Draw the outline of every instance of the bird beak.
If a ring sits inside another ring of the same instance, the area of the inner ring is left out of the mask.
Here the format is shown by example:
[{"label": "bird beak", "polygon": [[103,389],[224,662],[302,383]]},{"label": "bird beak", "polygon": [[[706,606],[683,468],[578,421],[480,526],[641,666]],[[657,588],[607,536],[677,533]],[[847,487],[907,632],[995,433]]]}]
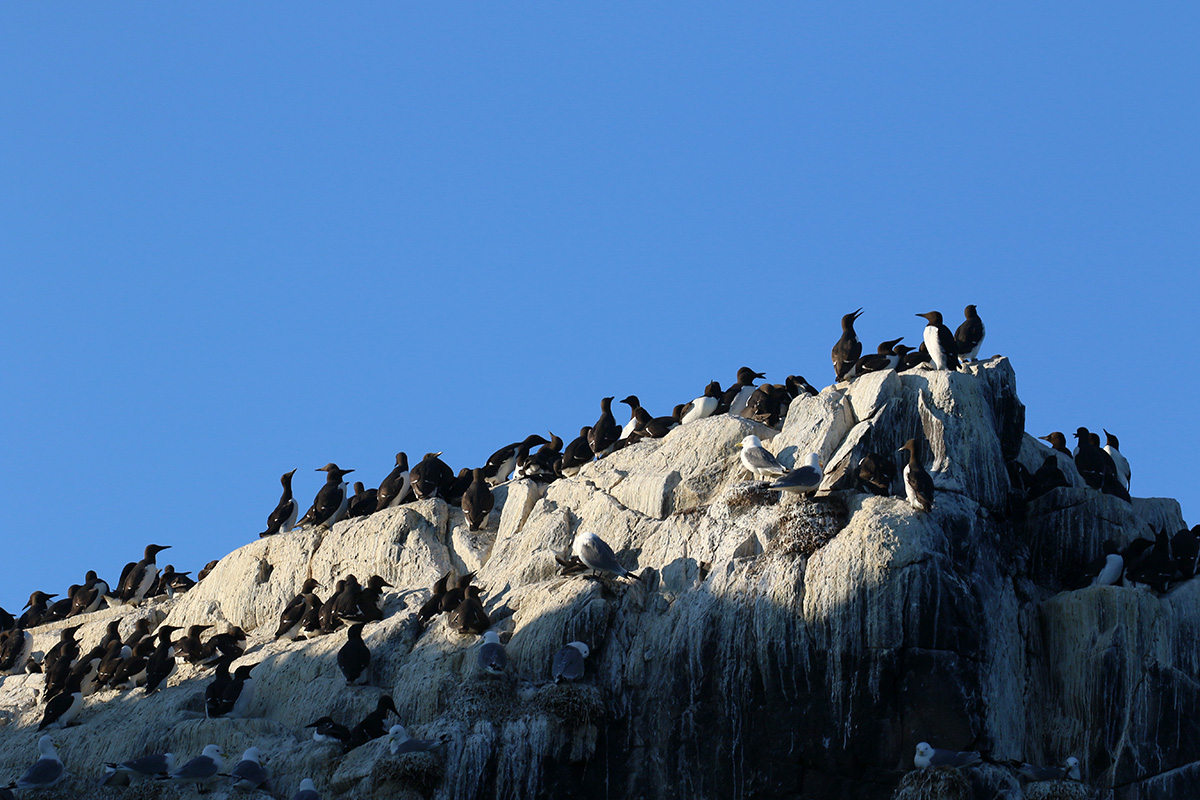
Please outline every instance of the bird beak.
[{"label": "bird beak", "polygon": [[442,455],[444,451],[439,451],[433,455],[436,457],[440,457],[440,455]]}]

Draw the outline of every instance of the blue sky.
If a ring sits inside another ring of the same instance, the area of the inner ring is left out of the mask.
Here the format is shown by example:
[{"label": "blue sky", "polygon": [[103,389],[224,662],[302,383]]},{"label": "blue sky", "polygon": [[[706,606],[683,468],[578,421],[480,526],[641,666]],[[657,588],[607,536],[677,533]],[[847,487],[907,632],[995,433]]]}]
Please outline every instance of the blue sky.
[{"label": "blue sky", "polygon": [[278,475],[295,467],[298,498],[309,503],[324,476],[313,469],[334,460],[373,487],[390,469],[395,452],[441,450],[451,467],[475,466],[500,445],[549,428],[568,439],[597,416],[600,396],[636,393],[658,415],[747,364],[779,381],[790,372],[826,386],[841,313],[865,306],[858,330],[868,345],[903,334],[915,346],[924,323],[913,314],[940,308],[955,327],[966,303],[976,303],[989,329],[984,351],[1012,357],[1031,433],[1105,427],[1119,435],[1134,472],[1134,495],[1178,497],[1192,523],[1200,512],[1191,460],[1200,443],[1194,420],[1200,201],[1197,12],[1180,6],[1152,13],[1102,4],[882,7],[863,4],[634,4],[429,7],[146,3],[114,8],[83,4],[7,4],[0,19],[0,232],[4,262],[1,460],[8,507],[0,572],[0,605],[15,611],[34,589],[62,592],[92,567],[112,582],[148,542],[174,545],[162,560],[191,571],[254,538],[279,496]]}]

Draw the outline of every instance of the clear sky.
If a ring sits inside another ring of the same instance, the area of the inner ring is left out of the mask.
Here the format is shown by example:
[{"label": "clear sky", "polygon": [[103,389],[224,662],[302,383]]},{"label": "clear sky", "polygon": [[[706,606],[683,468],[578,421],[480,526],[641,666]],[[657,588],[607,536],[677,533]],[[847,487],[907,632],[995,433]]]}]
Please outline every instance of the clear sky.
[{"label": "clear sky", "polygon": [[989,331],[983,351],[1012,357],[1031,433],[1105,427],[1119,435],[1132,466],[1134,495],[1177,497],[1192,524],[1200,517],[1195,461],[1200,220],[1198,11],[1182,4],[1148,11],[1112,4],[832,4],[675,4],[174,4],[8,3],[0,12],[0,322],[4,334],[0,447],[5,493],[0,604],[14,612],[35,588],[60,593],[94,567],[112,583],[148,542],[174,545],[159,560],[191,571],[255,538],[279,497],[279,474],[297,467],[296,495],[306,507],[325,477],[313,469],[333,460],[373,487],[390,471],[395,453],[441,450],[451,467],[477,466],[498,446],[550,428],[568,440],[598,416],[600,396],[636,393],[658,415],[747,364],[780,382],[790,372],[827,386],[840,315],[864,306],[858,330],[868,346],[901,335],[916,346],[924,323],[913,314],[939,308],[954,328],[966,303],[976,303]]}]

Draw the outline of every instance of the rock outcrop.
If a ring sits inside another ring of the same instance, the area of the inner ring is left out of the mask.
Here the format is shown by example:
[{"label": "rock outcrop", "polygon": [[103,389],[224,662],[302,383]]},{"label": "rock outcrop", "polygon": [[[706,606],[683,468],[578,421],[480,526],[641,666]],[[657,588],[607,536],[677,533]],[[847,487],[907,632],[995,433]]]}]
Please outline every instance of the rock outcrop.
[{"label": "rock outcrop", "polygon": [[[1078,756],[1091,796],[1121,798],[1189,797],[1200,781],[1200,580],[1182,583],[1164,595],[1119,586],[1066,590],[1107,539],[1119,544],[1185,526],[1173,500],[1136,498],[1132,504],[1074,483],[1026,503],[1011,488],[1006,464],[1018,460],[1033,472],[1048,451],[1024,431],[1024,414],[1009,361],[998,357],[958,372],[877,373],[794,400],[781,431],[726,414],[689,424],[659,440],[637,443],[544,488],[522,480],[500,487],[486,529],[470,533],[461,511],[433,498],[337,524],[330,531],[299,531],[255,541],[226,556],[204,581],[179,598],[88,614],[78,637],[86,651],[116,616],[126,631],[143,615],[178,626],[209,622],[247,630],[250,649],[238,663],[260,663],[250,717],[205,719],[202,696],[212,672],[183,664],[159,693],[103,691],[87,699],[77,725],[54,735],[69,772],[62,797],[189,796],[190,790],[156,783],[125,790],[95,788],[101,763],[169,749],[184,759],[217,742],[231,759],[252,744],[266,753],[273,796],[290,797],[303,777],[311,777],[325,797],[392,798],[626,797],[631,798],[892,797],[919,741],[1043,764]],[[322,598],[347,573],[388,579],[383,621],[367,624],[363,638],[373,653],[371,686],[349,688],[335,664],[344,632],[297,642],[272,640],[280,610],[310,576],[322,584]],[[415,616],[437,577],[474,571],[494,627],[507,638],[508,674],[491,678],[476,667],[477,638],[451,632],[439,617],[422,632]],[[392,755],[380,739],[349,752],[312,741],[305,725],[326,714],[353,726],[385,692],[392,695],[410,735],[448,740],[431,754]],[[932,513],[916,512],[900,498],[856,493],[852,471],[866,452],[892,453],[910,437],[920,442],[937,491]],[[818,499],[780,498],[741,472],[734,446],[747,434],[757,434],[786,466],[815,451],[826,464]],[[36,755],[40,674],[3,678],[0,776],[18,774]],[[598,533],[641,580],[561,576],[556,558],[582,529]],[[975,797],[1034,797],[1007,769],[990,765],[964,773]],[[576,684],[550,682],[551,655],[574,639],[590,645],[585,678]],[[35,650],[45,652],[66,622],[35,628]]]}]

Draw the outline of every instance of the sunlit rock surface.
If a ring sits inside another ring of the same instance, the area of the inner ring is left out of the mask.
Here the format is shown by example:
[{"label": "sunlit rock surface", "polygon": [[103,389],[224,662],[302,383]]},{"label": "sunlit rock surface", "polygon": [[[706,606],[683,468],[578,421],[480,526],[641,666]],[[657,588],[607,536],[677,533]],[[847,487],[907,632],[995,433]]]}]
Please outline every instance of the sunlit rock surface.
[{"label": "sunlit rock surface", "polygon": [[[102,764],[169,749],[183,762],[212,742],[224,747],[228,769],[252,743],[266,753],[273,797],[289,797],[310,776],[326,797],[389,798],[627,797],[631,798],[892,797],[920,741],[1040,764],[1080,758],[1088,786],[1066,785],[1061,796],[1144,798],[1195,796],[1200,777],[1200,580],[1182,584],[1164,595],[1114,586],[1065,591],[1108,538],[1118,543],[1184,527],[1177,502],[1136,498],[1132,505],[1085,488],[1067,459],[1063,466],[1073,484],[1026,504],[1013,498],[1005,462],[1016,459],[1035,471],[1050,450],[1024,431],[1024,414],[1009,361],[997,357],[962,372],[877,373],[794,401],[781,430],[723,415],[678,428],[663,440],[635,444],[544,488],[522,480],[499,488],[485,531],[469,532],[461,512],[434,498],[338,524],[330,531],[298,531],[252,542],[225,557],[207,579],[184,597],[88,615],[78,637],[84,651],[97,642],[109,620],[121,617],[123,634],[142,615],[183,627],[198,622],[245,628],[251,648],[239,663],[260,663],[251,718],[206,720],[202,696],[213,672],[183,664],[159,693],[105,690],[87,699],[77,726],[52,734],[70,773],[59,786],[63,797],[117,797],[123,790],[95,788]],[[281,608],[311,576],[322,599],[348,573],[388,579],[384,621],[367,624],[363,637],[373,654],[370,686],[348,688],[335,663],[345,631],[296,643],[272,639]],[[475,665],[479,639],[451,632],[440,616],[422,633],[414,618],[435,579],[448,572],[474,571],[495,626],[508,640],[509,674],[485,677]],[[910,437],[919,441],[938,492],[932,514],[915,513],[900,497],[877,497],[853,491],[853,472],[866,452],[892,454]],[[390,692],[411,736],[448,739],[434,754],[392,755],[382,739],[350,752],[312,741],[305,725],[326,714],[350,726],[358,721]],[[5,676],[0,694],[0,780],[14,779],[35,759],[41,675]],[[827,477],[817,501],[780,497],[742,472],[734,445],[755,433],[787,466],[816,451]],[[598,533],[640,581],[560,576],[557,561],[581,529]],[[1003,767],[987,766],[950,783],[978,798],[1059,796],[1040,784],[1022,785]],[[590,645],[585,678],[577,684],[551,682],[550,657],[573,639]],[[155,783],[133,786],[129,797],[191,797],[193,789]],[[66,622],[35,628],[35,651],[46,652]],[[906,781],[904,797],[917,797],[931,781]]]}]

